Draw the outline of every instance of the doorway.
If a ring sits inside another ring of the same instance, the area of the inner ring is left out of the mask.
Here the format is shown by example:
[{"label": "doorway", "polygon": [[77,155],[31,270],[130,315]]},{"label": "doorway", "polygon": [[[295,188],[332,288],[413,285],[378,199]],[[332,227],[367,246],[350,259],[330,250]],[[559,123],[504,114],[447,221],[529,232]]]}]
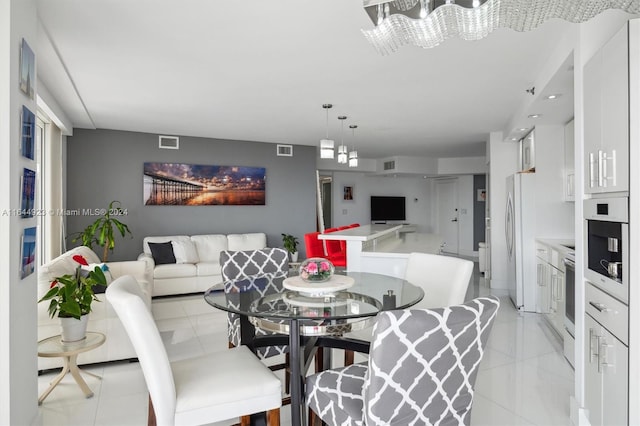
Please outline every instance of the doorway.
[{"label": "doorway", "polygon": [[438,179],[435,181],[436,199],[436,233],[442,237],[444,242],[443,252],[454,254],[458,254],[459,249],[458,204],[458,178],[449,178],[447,179]]}]

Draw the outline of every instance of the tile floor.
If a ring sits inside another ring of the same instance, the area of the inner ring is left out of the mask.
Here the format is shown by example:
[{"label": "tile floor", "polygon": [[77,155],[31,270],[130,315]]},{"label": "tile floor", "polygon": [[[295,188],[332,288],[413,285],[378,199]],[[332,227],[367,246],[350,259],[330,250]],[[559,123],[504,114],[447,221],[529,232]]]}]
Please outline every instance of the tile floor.
[{"label": "tile floor", "polygon": [[[507,297],[501,297],[502,302],[477,379],[471,425],[569,425],[569,399],[573,392],[573,371],[562,355],[562,346],[540,315],[517,313]],[[87,382],[96,395],[86,400],[81,391],[68,375],[39,408],[43,426],[134,425],[146,425],[148,395],[142,373],[137,363],[120,362],[86,367],[87,370],[102,376],[102,380],[85,375]],[[153,312],[171,361],[225,349],[227,344],[225,314],[212,308],[204,302],[201,296],[190,296],[181,298],[156,300],[153,304]],[[469,289],[468,298],[490,293],[482,277],[476,271],[473,284]],[[56,373],[47,373],[39,377],[39,392],[44,391]],[[287,405],[281,412],[283,425],[291,424]],[[231,421],[215,424],[219,426],[235,423]]]}]

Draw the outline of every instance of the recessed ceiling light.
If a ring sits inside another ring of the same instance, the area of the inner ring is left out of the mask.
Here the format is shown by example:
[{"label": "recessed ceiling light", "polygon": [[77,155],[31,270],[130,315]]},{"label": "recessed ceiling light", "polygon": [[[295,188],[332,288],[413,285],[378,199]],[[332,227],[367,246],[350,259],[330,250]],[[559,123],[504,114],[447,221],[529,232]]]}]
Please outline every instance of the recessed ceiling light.
[{"label": "recessed ceiling light", "polygon": [[542,117],[542,114],[532,114],[527,116],[529,117],[527,118],[536,119]]},{"label": "recessed ceiling light", "polygon": [[520,128],[516,130],[519,130],[517,131],[523,132],[529,129],[525,128]]},{"label": "recessed ceiling light", "polygon": [[551,94],[547,96],[544,98],[547,100],[553,100],[557,99],[563,95],[561,94]]},{"label": "recessed ceiling light", "polygon": [[516,141],[519,139],[515,137],[514,137],[510,139],[512,140],[510,141]]}]

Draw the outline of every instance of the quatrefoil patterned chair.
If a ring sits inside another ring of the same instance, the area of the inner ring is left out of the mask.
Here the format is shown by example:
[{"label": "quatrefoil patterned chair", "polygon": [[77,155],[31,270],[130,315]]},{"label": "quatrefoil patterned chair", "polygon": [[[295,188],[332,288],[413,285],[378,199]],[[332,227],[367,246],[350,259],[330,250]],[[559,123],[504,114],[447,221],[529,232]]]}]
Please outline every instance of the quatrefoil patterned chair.
[{"label": "quatrefoil patterned chair", "polygon": [[[222,267],[222,275],[225,293],[236,293],[242,290],[235,286],[235,282],[242,282],[244,291],[247,287],[246,280],[254,278],[267,277],[266,286],[264,279],[260,281],[261,285],[252,287],[252,289],[259,291],[262,296],[276,293],[282,290],[280,279],[274,282],[272,278],[286,278],[289,268],[287,251],[279,248],[267,248],[258,250],[240,251],[233,251],[225,250],[220,253],[220,263]],[[229,313],[227,317],[229,346],[234,347],[239,346],[241,337],[240,330],[240,315]],[[287,346],[267,347],[258,347],[256,352],[259,357],[266,358],[289,352]],[[263,335],[270,334],[260,329],[256,329],[256,335]]]},{"label": "quatrefoil patterned chair", "polygon": [[490,331],[499,306],[499,300],[492,296],[476,298],[464,304],[441,308],[386,311],[379,314],[374,329],[368,364],[356,364],[339,369],[327,370],[307,378],[307,406],[328,425],[378,425],[383,426],[418,425],[469,425],[476,377]]}]

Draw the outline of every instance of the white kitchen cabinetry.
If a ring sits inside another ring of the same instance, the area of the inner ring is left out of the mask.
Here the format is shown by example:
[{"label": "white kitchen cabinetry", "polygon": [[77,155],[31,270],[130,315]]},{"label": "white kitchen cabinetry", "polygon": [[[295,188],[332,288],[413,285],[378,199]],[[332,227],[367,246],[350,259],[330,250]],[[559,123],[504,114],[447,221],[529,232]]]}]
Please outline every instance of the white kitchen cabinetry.
[{"label": "white kitchen cabinetry", "polygon": [[564,188],[564,200],[570,202],[575,202],[575,176],[574,153],[575,138],[574,123],[573,119],[565,125],[564,134]]},{"label": "white kitchen cabinetry", "polygon": [[619,425],[627,425],[628,399],[628,347],[590,316],[585,315],[585,406],[588,410],[587,415],[592,426],[604,425],[608,426]]},{"label": "white kitchen cabinetry", "polygon": [[585,193],[591,193],[629,191],[629,172],[629,54],[628,29],[626,25],[597,52],[584,67],[584,115],[585,131],[584,135],[585,169]]},{"label": "white kitchen cabinetry", "polygon": [[565,288],[565,274],[563,261],[564,257],[558,250],[551,246],[538,241],[536,244],[537,262],[537,279],[539,295],[539,311],[544,314],[546,319],[561,338],[564,334],[565,304],[566,289]]}]

